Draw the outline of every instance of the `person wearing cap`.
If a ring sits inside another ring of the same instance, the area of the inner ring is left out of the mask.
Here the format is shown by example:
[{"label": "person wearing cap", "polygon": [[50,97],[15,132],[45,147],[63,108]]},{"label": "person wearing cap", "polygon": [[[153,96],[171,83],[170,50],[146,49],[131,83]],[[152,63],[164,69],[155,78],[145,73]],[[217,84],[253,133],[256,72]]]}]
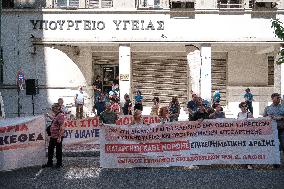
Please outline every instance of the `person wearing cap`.
[{"label": "person wearing cap", "polygon": [[244,91],[246,92],[244,96],[246,104],[247,104],[247,108],[251,114],[253,114],[253,110],[252,101],[254,100],[253,97],[253,96],[249,88],[248,88]]},{"label": "person wearing cap", "polygon": [[[276,122],[278,131],[278,138],[280,142],[280,150],[281,148],[284,153],[284,109],[283,105],[280,104],[281,98],[280,94],[276,93],[271,94],[272,104],[264,109],[264,113],[263,116],[265,117],[269,117],[274,121]],[[279,168],[281,166],[279,165],[274,165],[275,168]]]},{"label": "person wearing cap", "polygon": [[82,119],[83,117],[83,111],[84,101],[83,90],[82,86],[80,86],[78,92],[76,94],[74,99],[76,108],[76,118],[78,119]]},{"label": "person wearing cap", "polygon": [[50,133],[51,133],[50,139],[48,147],[48,159],[47,164],[46,164],[42,166],[43,168],[47,167],[51,167],[53,166],[53,162],[54,148],[56,148],[56,156],[57,162],[56,167],[59,168],[62,166],[62,142],[64,135],[64,125],[65,117],[63,112],[62,112],[60,104],[56,103],[55,102],[52,106],[52,111],[54,115],[50,129]]},{"label": "person wearing cap", "polygon": [[159,109],[159,98],[157,97],[155,97],[151,100],[153,101],[153,106],[151,107],[151,111],[150,115],[156,116],[155,115],[157,116],[159,112],[158,113]]}]

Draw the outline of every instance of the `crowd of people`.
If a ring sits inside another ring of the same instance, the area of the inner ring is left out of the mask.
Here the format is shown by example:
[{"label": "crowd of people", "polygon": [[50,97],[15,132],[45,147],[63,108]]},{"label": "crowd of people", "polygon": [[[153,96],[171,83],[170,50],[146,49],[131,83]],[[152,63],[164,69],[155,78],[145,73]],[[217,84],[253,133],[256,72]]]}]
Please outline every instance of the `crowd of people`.
[{"label": "crowd of people", "polygon": [[[131,125],[143,124],[143,120],[142,115],[144,98],[141,91],[137,90],[134,99],[134,103],[133,105],[128,94],[123,95],[124,103],[120,108],[119,91],[118,83],[114,83],[111,91],[107,93],[102,91],[102,86],[98,77],[93,85],[94,89],[95,98],[93,111],[99,116],[102,123],[107,124],[114,124],[120,115],[132,115],[133,117]],[[52,106],[52,115],[46,114],[52,120],[51,127],[51,140],[49,141],[48,154],[48,161],[45,167],[49,167],[53,165],[52,157],[53,159],[54,148],[56,148],[57,167],[62,166],[62,155],[63,125],[66,115],[70,113],[65,107],[62,98],[59,98],[57,103]],[[214,91],[212,103],[206,100],[193,93],[192,98],[187,104],[188,114],[188,121],[202,121],[205,119],[209,119],[226,118],[225,114],[221,105],[221,95],[219,91]],[[151,100],[153,102],[150,115],[155,116],[159,116],[161,123],[178,121],[181,107],[177,96],[173,96],[168,106],[160,106],[160,101],[159,97],[155,97]],[[277,122],[278,135],[280,143],[280,148],[284,150],[284,106],[280,102],[281,98],[278,93],[271,94],[272,104],[264,109],[264,117],[269,117]],[[244,101],[239,104],[240,111],[237,115],[237,119],[246,119],[253,118],[253,109],[252,102],[254,101],[254,97],[249,88],[246,88],[244,96]],[[83,119],[83,110],[84,100],[82,87],[81,86],[75,96],[76,112],[76,119]],[[252,169],[252,165],[247,165],[247,169]],[[273,165],[277,168],[280,165]]]}]

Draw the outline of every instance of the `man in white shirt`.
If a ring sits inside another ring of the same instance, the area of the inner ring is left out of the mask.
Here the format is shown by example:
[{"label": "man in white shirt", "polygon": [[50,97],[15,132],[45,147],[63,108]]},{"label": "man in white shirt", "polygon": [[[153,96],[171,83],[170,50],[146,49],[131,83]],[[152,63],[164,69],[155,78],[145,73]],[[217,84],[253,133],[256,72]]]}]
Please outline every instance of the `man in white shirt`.
[{"label": "man in white shirt", "polygon": [[82,87],[79,87],[79,91],[76,93],[75,97],[74,101],[75,99],[76,113],[76,118],[78,119],[82,119],[83,117],[83,112],[84,100],[83,91]]}]

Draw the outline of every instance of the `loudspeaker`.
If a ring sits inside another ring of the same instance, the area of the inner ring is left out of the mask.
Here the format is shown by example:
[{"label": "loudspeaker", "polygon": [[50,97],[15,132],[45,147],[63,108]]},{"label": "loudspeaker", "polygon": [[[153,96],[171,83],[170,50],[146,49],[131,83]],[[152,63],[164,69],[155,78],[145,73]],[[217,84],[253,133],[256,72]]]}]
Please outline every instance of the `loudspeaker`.
[{"label": "loudspeaker", "polygon": [[34,95],[38,94],[38,80],[36,79],[28,79],[25,81],[26,87],[26,95]]}]

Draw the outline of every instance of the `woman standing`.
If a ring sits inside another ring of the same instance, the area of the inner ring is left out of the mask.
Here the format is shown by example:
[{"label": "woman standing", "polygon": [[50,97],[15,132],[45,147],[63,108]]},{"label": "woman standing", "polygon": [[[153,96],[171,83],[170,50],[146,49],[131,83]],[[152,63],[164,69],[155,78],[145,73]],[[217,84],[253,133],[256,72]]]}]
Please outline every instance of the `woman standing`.
[{"label": "woman standing", "polygon": [[175,95],[175,97],[172,97],[172,100],[169,105],[169,116],[170,122],[177,121],[178,121],[178,119],[180,112],[180,105],[178,101],[178,99]]},{"label": "woman standing", "polygon": [[252,113],[247,111],[247,106],[246,102],[241,102],[239,105],[240,110],[241,108],[241,112],[238,113],[237,118],[238,119],[242,119],[253,118],[253,117]]},{"label": "woman standing", "polygon": [[158,115],[159,105],[159,98],[158,97],[154,97],[152,101],[153,101],[154,104],[153,105],[151,109],[151,111],[150,115]]},{"label": "woman standing", "polygon": [[135,97],[135,103],[134,110],[138,109],[139,110],[143,111],[143,97],[141,91],[138,90]]},{"label": "woman standing", "polygon": [[53,162],[54,148],[56,148],[56,156],[57,162],[56,167],[58,168],[62,167],[62,142],[64,134],[64,124],[65,118],[64,114],[61,110],[61,108],[60,104],[56,103],[55,102],[52,106],[52,111],[54,114],[54,118],[53,116],[52,123],[50,129],[51,135],[48,148],[48,160],[47,164],[43,165],[43,168],[47,167],[51,167],[53,166]]}]

